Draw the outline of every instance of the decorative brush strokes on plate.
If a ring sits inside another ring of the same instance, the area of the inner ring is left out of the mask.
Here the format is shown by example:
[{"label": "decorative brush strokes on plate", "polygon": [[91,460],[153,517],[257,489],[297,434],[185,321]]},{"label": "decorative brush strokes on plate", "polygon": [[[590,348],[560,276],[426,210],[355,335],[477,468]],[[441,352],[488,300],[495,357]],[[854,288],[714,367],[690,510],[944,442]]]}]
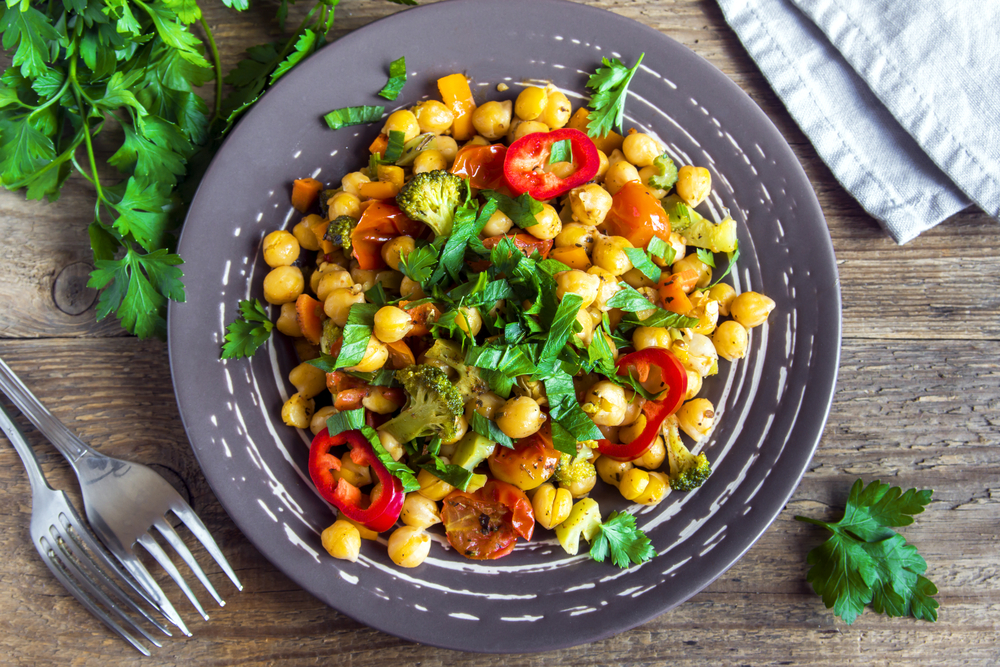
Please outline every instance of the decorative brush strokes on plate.
[{"label": "decorative brush strokes on plate", "polygon": [[[372,24],[333,43],[279,82],[235,128],[204,179],[179,242],[189,285],[188,303],[170,305],[170,351],[177,397],[187,433],[208,480],[233,520],[271,562],[313,595],[356,620],[412,641],[469,651],[518,652],[547,650],[592,641],[632,628],[685,601],[729,568],[775,519],[805,471],[823,429],[832,396],[840,350],[840,299],[834,258],[825,222],[809,183],[786,143],[760,110],[722,74],[665,35],[614,14],[559,0],[454,0],[406,11]],[[719,374],[706,383],[707,395],[721,411],[714,431],[704,445],[716,471],[704,486],[690,494],[674,493],[655,508],[631,506],[612,489],[596,493],[603,512],[627,508],[651,538],[659,556],[627,571],[563,553],[550,532],[538,528],[535,539],[499,561],[475,563],[437,546],[423,565],[409,571],[393,565],[383,548],[363,545],[358,563],[334,560],[323,552],[318,535],[332,520],[331,510],[314,492],[307,473],[308,436],[282,425],[278,410],[289,393],[286,375],[296,361],[286,341],[273,341],[250,361],[218,361],[220,343],[240,299],[260,295],[265,270],[258,248],[265,233],[298,221],[289,203],[290,182],[304,175],[333,181],[362,164],[379,124],[331,132],[320,120],[324,112],[347,105],[376,104],[388,63],[405,51],[411,79],[396,103],[402,108],[433,94],[437,77],[464,70],[484,97],[513,99],[525,81],[548,79],[581,102],[587,76],[605,55],[633,63],[643,50],[646,56],[630,87],[625,123],[660,137],[679,161],[709,167],[716,189],[707,209],[718,219],[727,207],[740,226],[741,260],[733,279],[738,290],[758,289],[778,302],[767,324],[752,331],[749,358],[735,367],[722,360]],[[510,15],[532,15],[531,23],[509,21]],[[404,37],[423,34],[419,44]],[[511,89],[497,94],[501,81]]]}]

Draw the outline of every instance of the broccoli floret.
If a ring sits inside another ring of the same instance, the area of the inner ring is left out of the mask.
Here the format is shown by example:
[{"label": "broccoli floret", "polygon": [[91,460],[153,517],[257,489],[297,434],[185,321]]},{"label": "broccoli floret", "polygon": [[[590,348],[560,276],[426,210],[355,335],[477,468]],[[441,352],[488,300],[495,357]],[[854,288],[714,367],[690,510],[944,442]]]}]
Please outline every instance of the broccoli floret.
[{"label": "broccoli floret", "polygon": [[410,219],[422,221],[430,227],[437,236],[447,236],[451,234],[455,211],[467,196],[468,188],[461,177],[442,170],[436,170],[415,175],[400,191],[396,197],[396,204]]},{"label": "broccoli floret", "polygon": [[442,370],[433,366],[423,364],[409,366],[395,372],[394,376],[403,386],[409,397],[409,405],[398,415],[380,427],[402,443],[408,442],[418,437],[428,437],[439,436],[446,441],[456,436],[457,419],[463,412],[463,402],[460,394]]},{"label": "broccoli floret", "polygon": [[595,464],[588,458],[578,456],[574,457],[562,452],[555,471],[555,476],[556,480],[559,484],[567,486],[593,478],[596,474]]},{"label": "broccoli floret", "polygon": [[431,348],[425,352],[425,357],[431,360],[440,361],[455,370],[458,374],[458,379],[452,383],[456,389],[461,394],[464,404],[490,389],[487,383],[480,375],[477,367],[465,365],[464,356],[458,344],[442,339],[438,339]]},{"label": "broccoli floret", "polygon": [[343,248],[345,252],[349,253],[352,247],[351,239],[351,235],[358,222],[358,221],[351,217],[346,215],[341,215],[331,221],[324,236],[324,239],[331,242],[335,245]]},{"label": "broccoli floret", "polygon": [[332,354],[332,349],[337,340],[343,333],[343,329],[334,323],[333,319],[328,319],[323,322],[322,334],[320,342],[321,352],[326,355]]},{"label": "broccoli floret", "polygon": [[339,189],[324,189],[321,193],[319,199],[319,204],[322,215],[326,218],[329,214],[329,200],[343,191]]},{"label": "broccoli floret", "polygon": [[711,466],[704,452],[694,456],[682,441],[676,419],[672,416],[666,425],[667,441],[667,456],[669,461],[671,489],[678,491],[688,491],[698,488],[707,480],[711,473]]}]

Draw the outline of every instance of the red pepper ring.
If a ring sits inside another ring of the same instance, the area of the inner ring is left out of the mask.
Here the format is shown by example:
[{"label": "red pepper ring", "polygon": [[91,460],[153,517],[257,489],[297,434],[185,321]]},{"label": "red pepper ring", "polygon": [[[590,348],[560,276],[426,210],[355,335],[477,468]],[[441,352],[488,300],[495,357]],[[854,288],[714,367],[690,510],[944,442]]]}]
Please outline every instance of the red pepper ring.
[{"label": "red pepper ring", "polygon": [[687,373],[677,357],[667,350],[660,348],[649,348],[620,357],[616,365],[619,376],[631,374],[641,382],[648,378],[652,366],[660,368],[662,381],[668,386],[659,400],[649,400],[644,403],[642,411],[646,418],[646,426],[640,435],[628,444],[615,444],[605,439],[598,440],[598,449],[601,454],[620,461],[632,461],[642,456],[649,448],[655,440],[665,419],[680,407],[687,389]]},{"label": "red pepper ring", "polygon": [[[519,194],[527,193],[537,200],[548,200],[562,195],[574,188],[593,179],[599,170],[600,162],[598,151],[592,140],[584,133],[576,129],[565,128],[546,132],[530,133],[512,143],[508,149],[504,161],[504,175],[510,188]],[[573,173],[563,178],[545,169],[549,163],[552,147],[555,143],[569,139],[572,150]]]},{"label": "red pepper ring", "polygon": [[[394,525],[400,514],[405,496],[401,481],[389,472],[378,459],[371,445],[359,430],[347,431],[331,437],[325,428],[315,436],[310,446],[309,467],[310,475],[321,497],[336,507],[344,516],[377,532],[383,532]],[[361,493],[359,489],[342,478],[335,480],[332,473],[341,469],[341,461],[329,451],[333,448],[345,444],[349,446],[351,459],[359,465],[368,464],[375,473],[381,486],[381,492],[378,497],[373,499],[367,508],[361,508]]]}]

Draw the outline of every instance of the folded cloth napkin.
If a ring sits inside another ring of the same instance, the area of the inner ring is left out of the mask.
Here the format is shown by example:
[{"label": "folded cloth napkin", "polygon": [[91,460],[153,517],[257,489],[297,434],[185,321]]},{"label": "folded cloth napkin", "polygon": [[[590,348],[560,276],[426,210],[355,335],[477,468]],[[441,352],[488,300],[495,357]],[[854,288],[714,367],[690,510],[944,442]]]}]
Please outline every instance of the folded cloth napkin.
[{"label": "folded cloth napkin", "polygon": [[1000,217],[1000,48],[1000,2],[961,0],[926,2],[919,0],[718,0],[726,19],[835,177],[898,243],[905,243],[973,202],[994,217]]}]

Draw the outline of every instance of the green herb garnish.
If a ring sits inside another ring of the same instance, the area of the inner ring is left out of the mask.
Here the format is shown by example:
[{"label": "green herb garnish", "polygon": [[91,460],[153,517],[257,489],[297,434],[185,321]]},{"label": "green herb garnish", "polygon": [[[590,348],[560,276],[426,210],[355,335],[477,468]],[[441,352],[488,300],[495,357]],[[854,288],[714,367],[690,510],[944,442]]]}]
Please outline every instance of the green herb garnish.
[{"label": "green herb garnish", "polygon": [[274,326],[269,319],[262,303],[256,299],[239,301],[240,316],[227,326],[221,359],[232,359],[248,357],[253,355],[259,347],[265,343],[269,337]]},{"label": "green herb garnish", "polygon": [[390,64],[389,78],[383,89],[377,94],[389,100],[395,100],[403,88],[407,80],[407,71],[405,57],[401,57]]},{"label": "green herb garnish", "polygon": [[384,106],[353,106],[333,110],[324,115],[324,120],[331,129],[336,130],[349,126],[365,124],[377,121],[381,118],[384,112]]},{"label": "green herb garnish", "polygon": [[609,553],[614,564],[621,568],[626,568],[633,564],[639,564],[652,559],[657,554],[651,542],[644,532],[637,527],[635,517],[628,513],[615,511],[601,525],[597,534],[591,542],[590,555],[593,560],[603,562]]},{"label": "green herb garnish", "polygon": [[623,121],[624,107],[628,86],[644,57],[644,52],[630,69],[617,59],[602,58],[603,67],[598,68],[594,74],[590,76],[586,85],[595,92],[588,103],[591,109],[588,118],[587,135],[596,138],[607,136],[616,126],[621,131]]}]

